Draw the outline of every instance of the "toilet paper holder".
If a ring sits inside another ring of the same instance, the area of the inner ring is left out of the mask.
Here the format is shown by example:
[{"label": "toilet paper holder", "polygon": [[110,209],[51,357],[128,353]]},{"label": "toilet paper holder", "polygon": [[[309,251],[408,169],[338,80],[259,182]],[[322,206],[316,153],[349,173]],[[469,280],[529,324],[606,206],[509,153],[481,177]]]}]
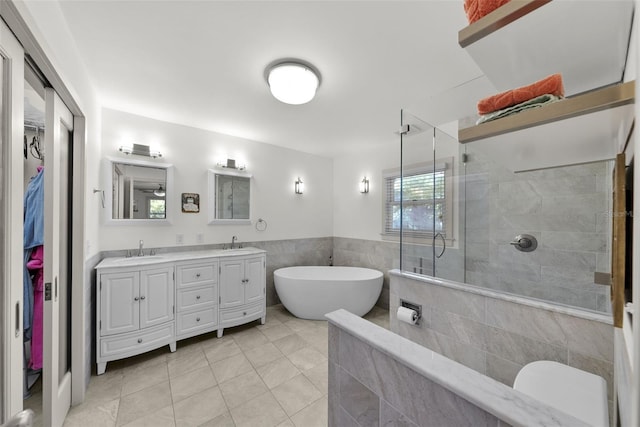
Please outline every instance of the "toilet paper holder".
[{"label": "toilet paper holder", "polygon": [[422,305],[416,304],[412,302],[401,299],[400,300],[400,306],[416,311],[416,312],[418,316],[416,324],[418,324],[418,323],[422,316]]}]

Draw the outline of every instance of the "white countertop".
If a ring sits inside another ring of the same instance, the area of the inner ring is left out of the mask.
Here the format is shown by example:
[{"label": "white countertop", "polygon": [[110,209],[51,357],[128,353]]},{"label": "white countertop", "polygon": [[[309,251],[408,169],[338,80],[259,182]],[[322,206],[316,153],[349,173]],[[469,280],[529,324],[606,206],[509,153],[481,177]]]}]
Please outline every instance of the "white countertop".
[{"label": "white countertop", "polygon": [[134,267],[158,264],[211,258],[262,254],[267,252],[263,250],[251,247],[246,247],[235,249],[216,249],[193,251],[163,253],[155,255],[150,255],[126,257],[111,257],[103,259],[95,268],[98,269]]}]

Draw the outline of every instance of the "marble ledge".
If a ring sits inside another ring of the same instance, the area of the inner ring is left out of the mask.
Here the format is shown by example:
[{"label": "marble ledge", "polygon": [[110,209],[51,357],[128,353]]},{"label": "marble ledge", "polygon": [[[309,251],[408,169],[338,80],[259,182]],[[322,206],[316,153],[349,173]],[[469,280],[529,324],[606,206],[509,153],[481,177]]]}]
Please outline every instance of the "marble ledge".
[{"label": "marble ledge", "polygon": [[112,257],[103,259],[95,268],[100,269],[132,267],[184,261],[223,257],[262,254],[267,252],[261,249],[249,247],[234,249],[217,249],[164,253],[156,255],[151,255],[124,257]]},{"label": "marble ledge", "polygon": [[528,298],[484,288],[477,286],[429,276],[423,276],[395,269],[388,272],[390,276],[401,277],[434,285],[467,292],[496,299],[554,312],[579,318],[598,322],[610,325],[613,325],[613,319],[611,315],[604,314],[584,309],[579,309],[558,304],[554,304],[539,300]]},{"label": "marble ledge", "polygon": [[366,343],[396,361],[505,422],[513,426],[532,426],[536,425],[553,426],[565,426],[570,425],[576,427],[588,425],[573,417],[547,405],[422,346],[363,319],[345,310],[341,309],[325,315],[332,325]]}]

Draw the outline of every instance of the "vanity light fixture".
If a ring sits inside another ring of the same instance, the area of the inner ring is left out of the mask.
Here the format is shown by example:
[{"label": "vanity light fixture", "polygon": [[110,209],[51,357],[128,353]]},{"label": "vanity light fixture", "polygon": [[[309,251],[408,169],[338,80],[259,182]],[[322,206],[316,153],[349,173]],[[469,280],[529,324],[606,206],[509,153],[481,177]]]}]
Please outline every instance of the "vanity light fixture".
[{"label": "vanity light fixture", "polygon": [[125,143],[119,147],[119,151],[127,155],[137,155],[149,157],[154,158],[162,157],[161,152],[157,148],[153,148],[149,146],[140,144],[130,143]]},{"label": "vanity light fixture", "polygon": [[149,156],[155,159],[155,158],[162,157],[162,155],[160,151],[155,147],[149,147]]},{"label": "vanity light fixture", "polygon": [[282,60],[268,66],[265,72],[267,82],[274,97],[284,103],[295,105],[305,104],[313,99],[320,84],[320,77],[319,73],[314,67],[309,64],[299,60]]},{"label": "vanity light fixture", "polygon": [[369,191],[369,181],[366,176],[365,176],[360,183],[359,188],[360,186],[360,192],[363,193],[368,193]]},{"label": "vanity light fixture", "polygon": [[295,194],[303,194],[304,188],[304,184],[300,177],[298,177],[294,184],[295,184],[294,187]]},{"label": "vanity light fixture", "polygon": [[160,184],[158,189],[153,192],[154,195],[158,197],[165,197],[166,193],[165,189],[163,188],[162,184]]},{"label": "vanity light fixture", "polygon": [[220,162],[217,163],[217,166],[223,168],[235,169],[240,171],[244,171],[247,167],[243,164],[239,164],[233,159],[226,159],[226,163]]},{"label": "vanity light fixture", "polygon": [[123,152],[124,154],[129,155],[133,153],[133,143],[126,143],[119,147],[119,151]]}]

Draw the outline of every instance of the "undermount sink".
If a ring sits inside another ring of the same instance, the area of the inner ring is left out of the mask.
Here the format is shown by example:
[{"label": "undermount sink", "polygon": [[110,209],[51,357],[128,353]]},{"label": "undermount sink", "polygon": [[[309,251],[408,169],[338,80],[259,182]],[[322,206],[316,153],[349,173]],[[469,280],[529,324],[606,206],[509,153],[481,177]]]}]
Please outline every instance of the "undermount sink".
[{"label": "undermount sink", "polygon": [[160,260],[164,258],[164,256],[158,255],[152,255],[148,256],[138,256],[122,258],[113,260],[114,263],[123,264],[136,264],[143,263],[147,261],[156,261]]},{"label": "undermount sink", "polygon": [[252,250],[251,248],[225,248],[224,250],[223,248],[223,253],[241,253],[253,251]]}]

